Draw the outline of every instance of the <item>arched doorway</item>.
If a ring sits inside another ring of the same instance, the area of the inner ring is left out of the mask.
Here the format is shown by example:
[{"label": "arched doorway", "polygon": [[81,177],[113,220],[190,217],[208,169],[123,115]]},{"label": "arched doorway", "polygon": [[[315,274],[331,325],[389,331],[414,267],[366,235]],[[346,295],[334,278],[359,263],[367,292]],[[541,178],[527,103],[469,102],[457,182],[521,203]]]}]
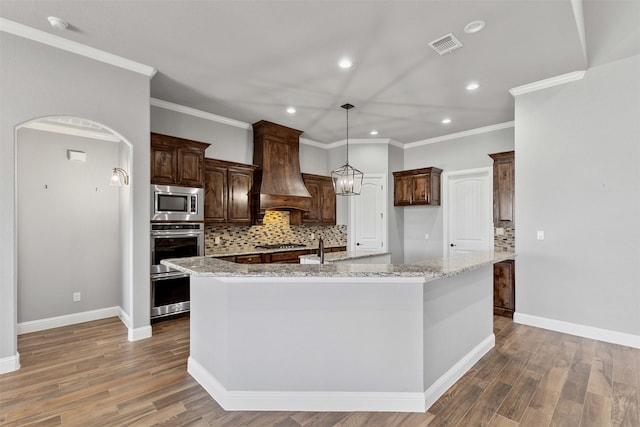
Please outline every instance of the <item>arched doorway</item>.
[{"label": "arched doorway", "polygon": [[118,187],[109,186],[112,170],[117,167],[130,174],[132,146],[118,133],[99,123],[82,118],[63,116],[51,116],[30,121],[19,126],[16,131],[17,321],[18,334],[117,315],[126,320],[131,312],[131,253],[132,231],[131,189],[129,185]]}]

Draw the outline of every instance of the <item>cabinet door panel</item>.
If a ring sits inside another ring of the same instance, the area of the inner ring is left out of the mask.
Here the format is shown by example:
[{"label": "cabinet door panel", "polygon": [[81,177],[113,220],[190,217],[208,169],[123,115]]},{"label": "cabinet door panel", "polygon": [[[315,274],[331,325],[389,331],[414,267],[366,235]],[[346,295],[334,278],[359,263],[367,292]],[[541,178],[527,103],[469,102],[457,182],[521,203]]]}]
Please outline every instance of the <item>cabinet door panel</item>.
[{"label": "cabinet door panel", "polygon": [[513,162],[498,162],[495,166],[497,170],[497,184],[499,189],[498,196],[497,222],[509,222],[513,221],[513,205],[514,185]]},{"label": "cabinet door panel", "polygon": [[212,222],[223,223],[227,222],[227,172],[226,168],[214,167],[207,166],[205,174],[205,202],[204,206],[205,216],[205,221]]},{"label": "cabinet door panel", "polygon": [[402,177],[396,177],[394,181],[394,205],[411,205],[411,192],[412,180],[410,176],[404,176]]},{"label": "cabinet door panel", "polygon": [[419,174],[413,176],[412,183],[412,204],[430,204],[429,195],[429,188],[430,178],[429,174]]},{"label": "cabinet door panel", "polygon": [[494,313],[502,316],[512,317],[515,310],[515,262],[512,260],[507,260],[494,264]]},{"label": "cabinet door panel", "polygon": [[252,171],[248,171],[230,168],[228,177],[229,181],[229,202],[228,221],[232,223],[244,223],[251,224],[250,193],[253,180],[252,177]]},{"label": "cabinet door panel", "polygon": [[175,154],[176,150],[172,147],[163,146],[158,144],[154,144],[151,149],[151,184],[169,185],[174,184],[176,180],[175,172],[176,158]]},{"label": "cabinet door panel", "polygon": [[336,195],[330,178],[327,182],[323,182],[321,186],[321,198],[322,202],[321,207],[321,219],[323,224],[330,225],[336,225]]},{"label": "cabinet door panel", "polygon": [[201,173],[202,167],[203,153],[194,151],[187,149],[183,149],[179,148],[177,151],[177,157],[178,183],[185,186],[202,187],[202,182]]}]

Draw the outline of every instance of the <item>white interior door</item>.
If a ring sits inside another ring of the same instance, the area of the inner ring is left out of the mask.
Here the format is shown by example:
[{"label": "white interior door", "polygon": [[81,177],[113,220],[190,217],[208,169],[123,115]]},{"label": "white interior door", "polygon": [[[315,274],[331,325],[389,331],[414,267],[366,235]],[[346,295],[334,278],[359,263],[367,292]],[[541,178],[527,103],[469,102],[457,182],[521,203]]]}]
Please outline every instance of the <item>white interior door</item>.
[{"label": "white interior door", "polygon": [[443,202],[446,209],[445,214],[445,253],[452,254],[494,249],[492,214],[493,192],[492,168],[484,168],[446,174],[444,179],[445,187]]},{"label": "white interior door", "polygon": [[356,196],[350,196],[350,220],[349,241],[351,250],[382,250],[386,248],[386,208],[385,175],[365,175],[363,182],[361,194]]}]

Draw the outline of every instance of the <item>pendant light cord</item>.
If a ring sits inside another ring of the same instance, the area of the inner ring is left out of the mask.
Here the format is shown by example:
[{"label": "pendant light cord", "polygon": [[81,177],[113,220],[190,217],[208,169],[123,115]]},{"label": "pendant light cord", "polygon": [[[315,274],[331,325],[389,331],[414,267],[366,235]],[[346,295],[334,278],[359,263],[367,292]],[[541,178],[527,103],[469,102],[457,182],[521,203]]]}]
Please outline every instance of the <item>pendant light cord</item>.
[{"label": "pendant light cord", "polygon": [[349,108],[347,108],[346,111],[346,163],[348,166],[349,162]]}]

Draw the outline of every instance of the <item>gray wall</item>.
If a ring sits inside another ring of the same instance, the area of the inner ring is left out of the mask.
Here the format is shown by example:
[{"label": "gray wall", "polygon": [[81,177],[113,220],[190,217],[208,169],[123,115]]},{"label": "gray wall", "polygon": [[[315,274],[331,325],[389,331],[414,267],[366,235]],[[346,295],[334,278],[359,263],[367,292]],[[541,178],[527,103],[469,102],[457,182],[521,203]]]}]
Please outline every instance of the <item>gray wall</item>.
[{"label": "gray wall", "polygon": [[388,248],[391,253],[391,264],[402,264],[404,261],[404,217],[405,207],[393,207],[394,183],[393,171],[404,170],[404,150],[392,145],[388,145],[388,166],[389,168],[387,177],[388,209],[387,217],[388,219],[388,239],[389,243]]},{"label": "gray wall", "polygon": [[[131,212],[129,216],[131,231],[127,244],[131,253],[130,289],[133,309],[129,314],[132,328],[148,328],[149,324],[149,146],[149,79],[145,76],[6,33],[0,31],[0,50],[2,54],[0,65],[0,158],[0,360],[14,358],[17,353],[16,324],[17,298],[15,191],[15,141],[16,127],[25,122],[42,117],[63,115],[81,117],[103,124],[119,133],[132,144],[131,161]],[[73,268],[73,261],[69,261],[69,267]]]},{"label": "gray wall", "polygon": [[[525,314],[636,335],[640,335],[640,196],[640,79],[640,55],[588,70],[583,80],[523,95],[516,97],[516,220],[517,240],[516,312]],[[536,230],[545,230],[545,241],[536,240]]]},{"label": "gray wall", "polygon": [[[119,250],[121,245],[119,233],[119,187],[109,187],[110,170],[119,163],[119,143],[104,141],[23,128],[18,131],[17,153],[18,241],[18,323],[121,305],[121,283]],[[70,161],[67,157],[67,149],[85,151],[86,162]],[[72,302],[73,292],[81,292],[81,302]],[[75,264],[70,268],[69,261]]]},{"label": "gray wall", "polygon": [[[494,161],[487,155],[493,153],[514,150],[514,127],[420,146],[404,150],[404,169],[413,169],[423,167],[437,167],[443,169],[444,173],[492,166]],[[443,207],[417,206],[409,206],[404,208],[404,262],[409,263],[422,261],[430,257],[439,257],[443,255]],[[424,239],[425,233],[429,233],[429,240]]]}]

